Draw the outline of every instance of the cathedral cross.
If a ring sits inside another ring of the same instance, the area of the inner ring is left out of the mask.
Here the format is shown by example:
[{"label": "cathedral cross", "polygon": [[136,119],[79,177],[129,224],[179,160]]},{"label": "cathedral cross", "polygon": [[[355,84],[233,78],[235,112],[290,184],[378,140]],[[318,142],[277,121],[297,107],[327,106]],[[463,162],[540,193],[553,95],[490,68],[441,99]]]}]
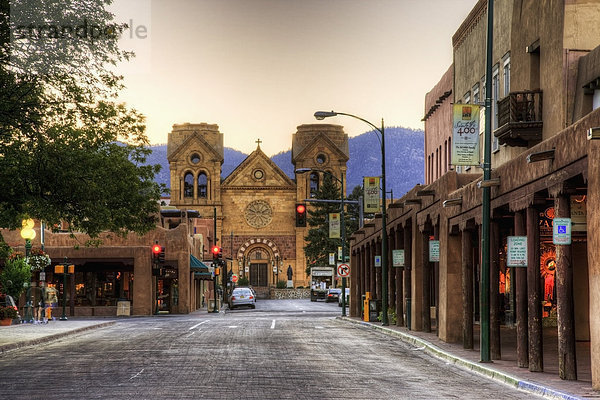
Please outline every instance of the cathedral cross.
[{"label": "cathedral cross", "polygon": [[259,139],[257,139],[256,142],[258,145],[257,147],[260,147],[260,143],[263,142]]}]

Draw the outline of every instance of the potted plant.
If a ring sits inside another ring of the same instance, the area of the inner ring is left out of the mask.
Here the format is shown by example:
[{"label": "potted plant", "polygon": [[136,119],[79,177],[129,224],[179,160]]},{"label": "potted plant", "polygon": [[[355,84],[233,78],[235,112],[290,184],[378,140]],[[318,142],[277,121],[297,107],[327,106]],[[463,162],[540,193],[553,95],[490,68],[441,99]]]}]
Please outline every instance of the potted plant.
[{"label": "potted plant", "polygon": [[32,272],[42,271],[51,264],[51,260],[49,256],[45,252],[40,249],[31,249],[29,256],[25,259],[30,266]]},{"label": "potted plant", "polygon": [[13,319],[17,318],[17,311],[14,307],[8,306],[0,306],[0,325],[7,326],[7,325],[11,325]]}]

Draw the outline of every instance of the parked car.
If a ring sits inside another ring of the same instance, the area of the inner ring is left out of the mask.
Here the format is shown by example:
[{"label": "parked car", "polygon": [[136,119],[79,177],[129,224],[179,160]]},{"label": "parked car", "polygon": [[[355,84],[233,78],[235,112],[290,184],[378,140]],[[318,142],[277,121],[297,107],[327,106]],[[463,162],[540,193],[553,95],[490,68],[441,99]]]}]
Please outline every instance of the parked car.
[{"label": "parked car", "polygon": [[[346,297],[345,302],[345,306],[347,307],[349,306],[350,294],[350,288],[345,288]],[[338,304],[340,308],[342,305],[343,296],[342,298],[341,294],[338,298]]]},{"label": "parked car", "polygon": [[326,302],[335,301],[337,301],[338,300],[340,295],[341,295],[341,288],[330,288],[327,293],[327,295]]},{"label": "parked car", "polygon": [[242,306],[248,306],[254,309],[255,308],[256,296],[250,288],[243,287],[239,287],[234,289],[229,299],[229,309],[233,310],[235,307]]}]

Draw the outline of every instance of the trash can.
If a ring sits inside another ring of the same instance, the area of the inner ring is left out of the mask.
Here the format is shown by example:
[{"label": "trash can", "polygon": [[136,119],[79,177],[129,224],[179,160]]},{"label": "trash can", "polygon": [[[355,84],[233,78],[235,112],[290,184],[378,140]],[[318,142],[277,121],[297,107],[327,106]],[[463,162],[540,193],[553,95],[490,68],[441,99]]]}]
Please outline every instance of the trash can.
[{"label": "trash can", "polygon": [[[216,309],[214,308],[215,300],[213,299],[208,299],[207,306],[207,311],[210,312],[214,311]],[[221,300],[219,299],[217,299],[217,307],[220,311],[221,307]]]},{"label": "trash can", "polygon": [[369,309],[368,307],[369,313],[369,322],[377,322],[378,320],[379,313],[381,310],[381,300],[372,299],[370,300],[369,301]]},{"label": "trash can", "polygon": [[117,304],[117,316],[130,316],[130,301],[118,301]]}]

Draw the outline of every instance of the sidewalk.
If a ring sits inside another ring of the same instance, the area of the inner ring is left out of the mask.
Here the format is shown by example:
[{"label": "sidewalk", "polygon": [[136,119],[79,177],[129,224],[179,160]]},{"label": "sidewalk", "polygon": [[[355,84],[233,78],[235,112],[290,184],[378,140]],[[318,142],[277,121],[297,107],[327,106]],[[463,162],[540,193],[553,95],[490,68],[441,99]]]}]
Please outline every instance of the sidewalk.
[{"label": "sidewalk", "polygon": [[589,343],[577,343],[577,351],[578,381],[561,380],[558,375],[557,346],[555,328],[544,330],[544,372],[530,372],[525,368],[518,368],[516,360],[516,341],[514,337],[514,329],[504,327],[501,334],[502,342],[501,352],[502,360],[495,360],[491,363],[480,363],[478,326],[476,326],[474,350],[464,349],[461,343],[446,343],[439,339],[435,332],[429,333],[410,331],[406,328],[393,325],[384,327],[379,323],[365,322],[358,318],[342,317],[336,318],[356,324],[367,329],[373,329],[399,338],[420,348],[427,353],[463,368],[468,369],[514,387],[552,399],[600,399],[600,392],[592,391],[589,352]]},{"label": "sidewalk", "polygon": [[105,327],[116,323],[112,320],[98,320],[70,319],[66,321],[61,321],[57,319],[46,324],[36,324],[26,323],[0,327],[0,353],[19,348],[44,343],[89,330]]}]

